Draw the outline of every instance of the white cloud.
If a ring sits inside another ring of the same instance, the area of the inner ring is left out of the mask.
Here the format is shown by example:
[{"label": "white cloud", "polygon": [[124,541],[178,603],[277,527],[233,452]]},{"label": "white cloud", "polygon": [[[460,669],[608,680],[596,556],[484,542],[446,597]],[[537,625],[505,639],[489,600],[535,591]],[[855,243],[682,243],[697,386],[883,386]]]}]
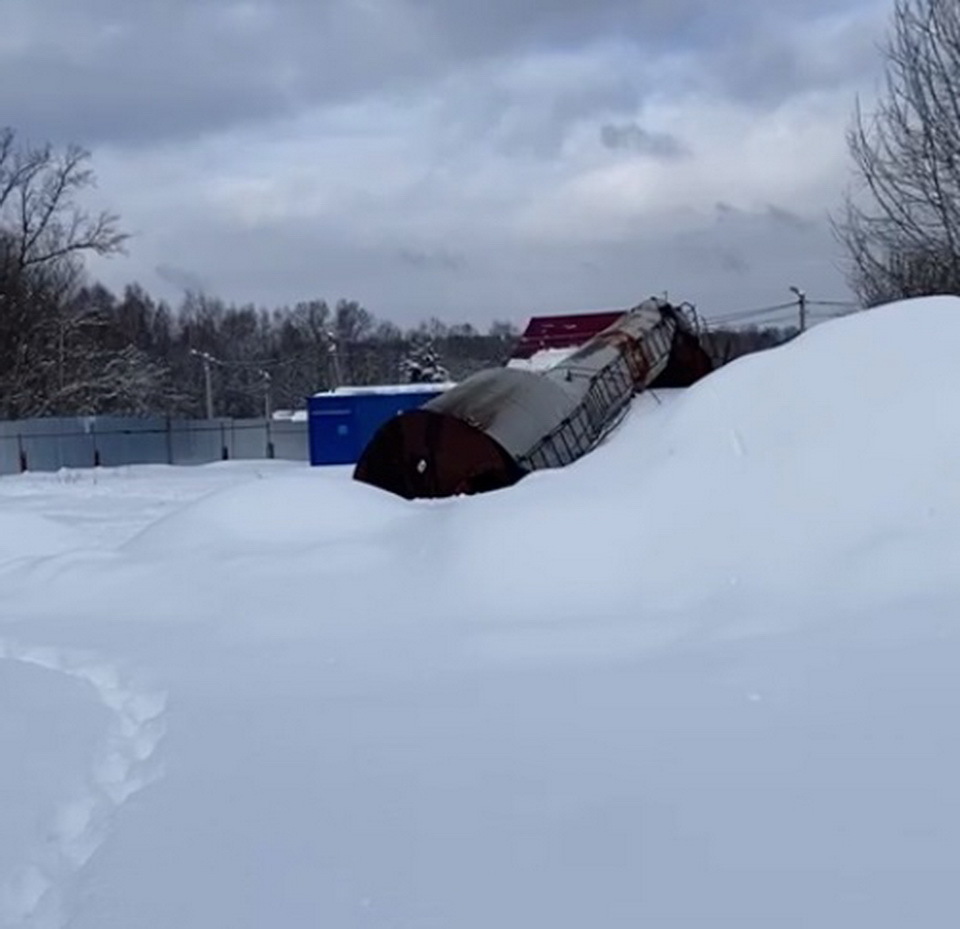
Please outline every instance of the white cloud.
[{"label": "white cloud", "polygon": [[606,238],[624,236],[640,221],[681,228],[711,214],[717,201],[730,202],[746,210],[762,210],[767,203],[785,204],[808,216],[821,216],[838,202],[846,155],[843,131],[849,110],[844,99],[820,93],[792,100],[772,112],[759,114],[740,103],[692,96],[646,110],[640,115],[644,125],[683,139],[693,154],[688,158],[668,161],[631,155],[630,151],[610,154],[587,150],[580,154],[579,164],[572,164],[566,181],[529,203],[520,215],[520,225],[527,236],[569,239],[588,238],[600,229]]}]

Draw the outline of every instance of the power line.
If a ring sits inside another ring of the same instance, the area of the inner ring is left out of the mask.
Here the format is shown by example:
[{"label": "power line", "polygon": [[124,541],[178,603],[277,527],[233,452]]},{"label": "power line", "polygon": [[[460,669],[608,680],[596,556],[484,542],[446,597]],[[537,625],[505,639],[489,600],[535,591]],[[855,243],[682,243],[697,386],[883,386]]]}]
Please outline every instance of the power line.
[{"label": "power line", "polygon": [[795,309],[797,305],[795,301],[794,302],[786,303],[732,313],[718,317],[714,317],[706,319],[707,324],[734,322],[763,316],[775,312],[791,309]]},{"label": "power line", "polygon": [[[791,302],[731,313],[706,319],[707,326],[721,326],[749,321],[787,310],[797,310],[803,302],[805,314],[812,306],[843,309],[850,313],[861,309],[860,304],[850,301],[828,300],[810,300],[798,295],[798,299]],[[810,315],[822,319],[834,318],[841,315],[847,315],[842,313],[827,314],[821,313],[810,313]],[[771,323],[781,321],[770,319]]]}]

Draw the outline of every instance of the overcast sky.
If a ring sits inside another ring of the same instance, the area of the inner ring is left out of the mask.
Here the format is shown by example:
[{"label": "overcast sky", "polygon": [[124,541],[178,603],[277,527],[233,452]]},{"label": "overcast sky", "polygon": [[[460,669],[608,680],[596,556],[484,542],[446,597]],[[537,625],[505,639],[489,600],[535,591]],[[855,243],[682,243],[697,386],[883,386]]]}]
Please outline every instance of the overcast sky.
[{"label": "overcast sky", "polygon": [[114,288],[133,280],[169,299],[192,287],[233,300],[272,305],[317,297],[358,299],[378,316],[405,324],[433,315],[452,321],[522,320],[530,313],[629,305],[655,292],[694,302],[708,315],[783,301],[794,283],[823,300],[849,297],[826,216],[838,203],[849,171],[843,140],[856,93],[870,94],[880,73],[878,47],[889,13],[889,0],[408,0],[69,0],[0,0],[0,120],[29,140],[76,141],[92,150],[99,184],[95,200],[119,211],[133,237],[127,257],[94,266],[98,276]]}]

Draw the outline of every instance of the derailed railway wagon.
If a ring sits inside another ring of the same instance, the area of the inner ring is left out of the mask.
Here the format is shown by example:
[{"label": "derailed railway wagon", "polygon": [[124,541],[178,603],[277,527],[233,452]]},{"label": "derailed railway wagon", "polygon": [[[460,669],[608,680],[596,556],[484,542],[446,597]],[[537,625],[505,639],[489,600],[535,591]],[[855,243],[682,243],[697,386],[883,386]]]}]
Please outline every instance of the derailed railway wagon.
[{"label": "derailed railway wagon", "polygon": [[565,466],[592,450],[620,422],[634,394],[649,387],[689,386],[713,368],[684,312],[664,300],[650,299],[623,313],[618,319],[559,364],[541,373],[500,367],[481,371],[420,408],[392,418],[380,428],[362,453],[353,477],[410,499],[442,497],[488,491],[510,486],[534,470]]}]

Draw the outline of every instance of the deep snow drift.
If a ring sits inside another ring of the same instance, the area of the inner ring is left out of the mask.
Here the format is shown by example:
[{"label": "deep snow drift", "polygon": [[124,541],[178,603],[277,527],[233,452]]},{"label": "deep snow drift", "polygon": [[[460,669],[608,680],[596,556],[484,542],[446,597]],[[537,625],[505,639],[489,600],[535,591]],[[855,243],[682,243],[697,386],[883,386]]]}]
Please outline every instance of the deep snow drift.
[{"label": "deep snow drift", "polygon": [[364,927],[954,926],[960,861],[960,746],[953,734],[960,703],[960,416],[960,300],[940,298],[892,306],[824,325],[783,348],[736,362],[690,390],[640,397],[627,421],[601,449],[566,470],[536,474],[510,490],[477,498],[410,503],[349,480],[349,472],[270,463],[69,473],[0,479],[0,753],[0,919],[0,926],[130,929],[303,926]]}]

